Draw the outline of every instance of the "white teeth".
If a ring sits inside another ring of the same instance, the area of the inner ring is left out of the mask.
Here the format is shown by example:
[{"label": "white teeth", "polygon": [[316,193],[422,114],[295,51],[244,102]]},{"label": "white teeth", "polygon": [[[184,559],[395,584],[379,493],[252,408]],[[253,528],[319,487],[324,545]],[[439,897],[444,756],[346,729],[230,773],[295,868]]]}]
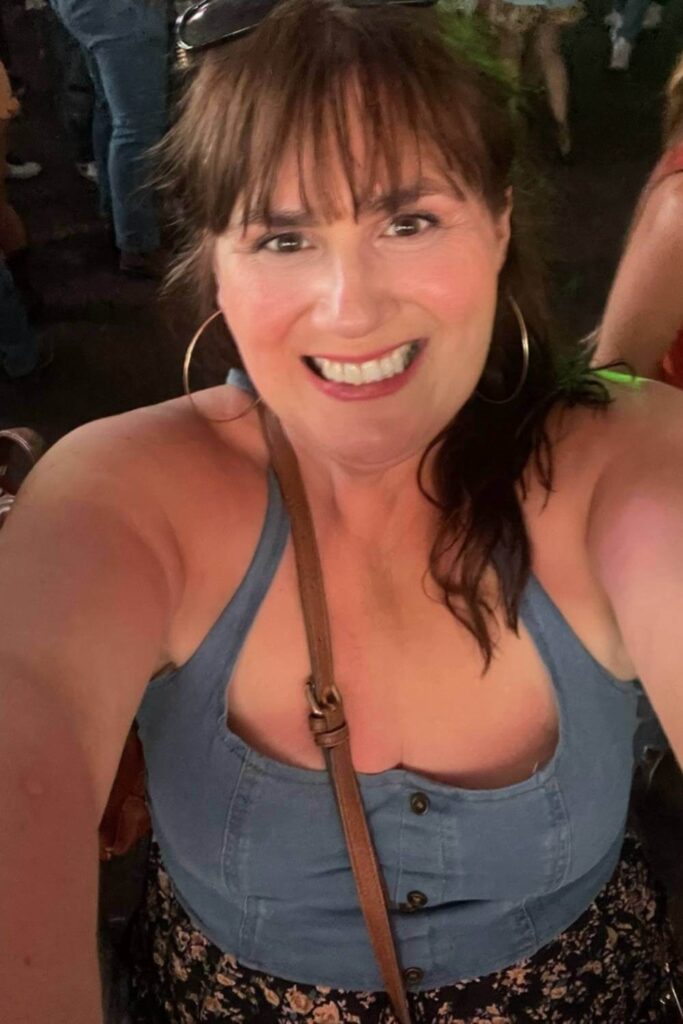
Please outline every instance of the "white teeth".
[{"label": "white teeth", "polygon": [[370,383],[378,381],[382,379],[381,367],[377,361],[373,360],[374,361],[369,361],[361,365],[363,383]]},{"label": "white teeth", "polygon": [[419,348],[418,343],[412,342],[402,346],[389,355],[377,360],[372,360],[361,363],[341,363],[322,358],[313,358],[312,361],[325,379],[338,383],[344,383],[357,386],[390,378],[404,372],[411,363]]},{"label": "white teeth", "polygon": [[313,361],[326,379],[339,383],[345,383],[345,374],[343,364],[325,359],[314,359]]},{"label": "white teeth", "polygon": [[360,384],[363,382],[362,373],[362,369],[360,365],[347,363],[344,367],[344,378],[346,383],[354,385]]},{"label": "white teeth", "polygon": [[392,360],[394,368],[394,372],[398,374],[403,372],[406,367],[406,361],[405,357],[409,353],[405,353],[401,350],[397,350],[391,355],[390,359]]}]

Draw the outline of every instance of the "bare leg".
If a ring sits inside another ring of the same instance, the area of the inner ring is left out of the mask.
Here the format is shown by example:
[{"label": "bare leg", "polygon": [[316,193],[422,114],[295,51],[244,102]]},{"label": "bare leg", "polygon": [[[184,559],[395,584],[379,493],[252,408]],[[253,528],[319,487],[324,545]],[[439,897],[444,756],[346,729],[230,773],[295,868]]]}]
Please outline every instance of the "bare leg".
[{"label": "bare leg", "polygon": [[568,155],[571,144],[569,138],[568,114],[569,81],[565,63],[560,47],[561,27],[550,22],[539,24],[535,32],[534,45],[546,85],[549,106],[558,128],[558,145],[563,156]]}]

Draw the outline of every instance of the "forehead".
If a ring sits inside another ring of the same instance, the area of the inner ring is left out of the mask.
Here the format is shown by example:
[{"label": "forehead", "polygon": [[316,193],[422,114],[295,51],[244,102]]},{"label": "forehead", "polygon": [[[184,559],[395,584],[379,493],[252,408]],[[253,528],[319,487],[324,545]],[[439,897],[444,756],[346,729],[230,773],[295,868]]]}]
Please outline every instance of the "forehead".
[{"label": "forehead", "polygon": [[382,195],[412,191],[433,192],[453,192],[459,188],[453,175],[449,175],[435,154],[424,154],[413,146],[406,144],[397,148],[396,159],[389,163],[385,154],[366,153],[363,141],[359,140],[358,144],[350,153],[328,152],[323,159],[308,146],[300,153],[286,151],[274,177],[272,195],[273,204],[277,205],[280,200],[297,198],[308,207],[324,207],[327,201],[335,205],[339,202],[346,206],[350,201],[356,206],[361,207]]},{"label": "forehead", "polygon": [[276,221],[279,215],[304,211],[318,218],[329,221],[378,209],[392,212],[427,195],[443,194],[463,200],[467,198],[468,190],[431,143],[426,139],[419,140],[406,132],[399,132],[389,148],[369,140],[361,127],[349,133],[347,146],[341,145],[338,138],[329,137],[322,139],[312,133],[297,145],[290,142],[273,168],[267,186],[257,195],[246,190],[240,197],[231,220],[233,224]]}]

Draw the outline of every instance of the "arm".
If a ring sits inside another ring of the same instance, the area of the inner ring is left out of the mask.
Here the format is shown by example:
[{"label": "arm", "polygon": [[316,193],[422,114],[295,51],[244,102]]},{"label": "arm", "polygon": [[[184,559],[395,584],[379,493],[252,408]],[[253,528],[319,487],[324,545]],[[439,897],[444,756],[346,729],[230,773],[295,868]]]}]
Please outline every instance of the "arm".
[{"label": "arm", "polygon": [[29,480],[0,537],[0,583],[3,595],[0,622],[0,996],[3,1024],[98,1024],[101,1016],[96,944],[97,876],[97,829],[128,729],[147,681],[162,660],[179,584],[172,543],[160,515],[123,482],[127,452],[105,472],[101,468],[110,451],[89,431],[75,435],[46,456]]},{"label": "arm", "polygon": [[0,120],[8,120],[16,116],[20,109],[20,105],[17,99],[13,96],[9,77],[5,68],[0,60]]},{"label": "arm", "polygon": [[683,395],[662,385],[653,385],[636,430],[627,421],[616,425],[623,434],[623,444],[603,472],[595,490],[588,526],[588,544],[599,579],[607,593],[627,652],[653,704],[679,763],[683,763],[683,510]]},{"label": "arm", "polygon": [[610,293],[601,327],[595,361],[602,364],[619,358],[628,362],[638,375],[656,377],[659,364],[670,348],[683,324],[683,174],[673,174],[661,181],[648,196],[631,232]]}]

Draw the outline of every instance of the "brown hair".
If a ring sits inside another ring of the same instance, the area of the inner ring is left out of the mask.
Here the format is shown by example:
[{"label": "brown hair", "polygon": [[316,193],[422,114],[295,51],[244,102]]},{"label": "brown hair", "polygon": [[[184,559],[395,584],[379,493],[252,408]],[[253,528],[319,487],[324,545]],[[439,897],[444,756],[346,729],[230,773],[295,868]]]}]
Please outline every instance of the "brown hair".
[{"label": "brown hair", "polygon": [[[245,221],[253,211],[268,219],[270,199],[283,156],[293,145],[301,163],[305,146],[312,146],[316,170],[316,200],[333,216],[336,198],[325,190],[327,162],[339,157],[357,205],[382,176],[391,188],[399,184],[406,142],[414,153],[436,159],[456,190],[468,189],[482,198],[494,215],[504,209],[517,166],[513,99],[510,87],[477,34],[450,16],[398,6],[351,8],[339,0],[283,0],[251,35],[208,52],[201,60],[165,148],[164,163],[183,222],[191,230],[175,279],[189,284],[207,312],[214,298],[210,259],[212,241],[227,227],[238,202]],[[511,246],[500,279],[498,312],[489,359],[480,387],[488,396],[512,395],[521,373],[519,328],[506,297],[512,292],[524,313],[531,338],[531,360],[524,386],[513,402],[489,405],[474,394],[429,449],[435,449],[432,478],[426,481],[424,458],[419,481],[423,492],[441,511],[441,526],[434,541],[429,568],[453,614],[477,638],[487,667],[494,652],[494,603],[483,584],[489,566],[495,570],[508,626],[516,629],[520,597],[530,570],[531,554],[518,494],[531,460],[548,490],[552,482],[552,454],[545,426],[548,411],[558,401],[605,405],[607,392],[589,375],[584,358],[576,356],[562,371],[547,336],[540,267],[525,239],[516,195]],[[363,131],[365,162],[359,170],[350,159],[352,127]],[[309,203],[308,183],[302,180],[302,202]]]},{"label": "brown hair", "polygon": [[674,70],[667,83],[666,90],[666,101],[664,117],[664,125],[665,145],[668,149],[674,142],[680,141],[683,134],[683,55],[678,61]]}]

